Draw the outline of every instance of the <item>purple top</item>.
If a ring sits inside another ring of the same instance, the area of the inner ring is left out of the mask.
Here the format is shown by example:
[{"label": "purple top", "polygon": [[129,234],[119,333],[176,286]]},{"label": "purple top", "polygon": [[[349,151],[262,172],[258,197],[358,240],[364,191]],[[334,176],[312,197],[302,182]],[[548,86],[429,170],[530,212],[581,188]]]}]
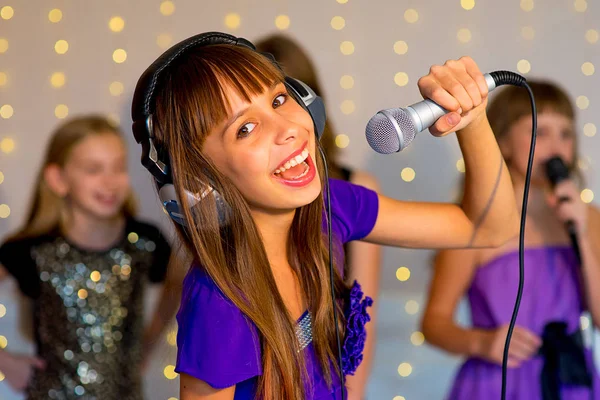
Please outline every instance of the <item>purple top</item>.
[{"label": "purple top", "polygon": [[[577,262],[572,248],[567,246],[526,247],[524,254],[525,275],[523,293],[516,324],[530,330],[541,337],[547,324],[554,321],[564,322],[567,327],[567,333],[571,334],[579,329],[580,315],[583,310],[582,293]],[[468,296],[472,317],[472,325],[477,328],[488,329],[495,328],[510,322],[519,283],[519,255],[517,249],[501,255],[478,267],[468,292]],[[461,367],[447,399],[451,400],[484,399],[500,399],[501,389],[501,366],[476,358],[470,358]],[[525,400],[542,399],[541,384],[541,375],[544,364],[544,356],[538,355],[522,363],[519,368],[509,368],[507,375],[507,398],[514,400]],[[575,385],[561,385],[562,400],[590,400],[589,388]],[[592,379],[595,390],[593,399],[600,400],[600,381],[593,366],[591,351],[585,350],[586,365],[592,373]]]},{"label": "purple top", "polygon": [[[206,382],[216,388],[224,388],[236,385],[234,400],[253,400],[257,377],[262,374],[261,351],[259,333],[254,324],[231,302],[222,293],[211,278],[200,267],[191,267],[184,281],[181,306],[177,318],[179,328],[177,338],[178,350],[176,372],[185,373]],[[330,179],[332,226],[332,232],[338,242],[344,243],[363,238],[371,232],[378,214],[378,197],[374,191],[340,180]],[[333,373],[333,389],[328,388],[311,343],[304,348],[308,373],[312,380],[311,384],[304,387],[312,387],[312,393],[307,393],[307,400],[340,399],[341,389],[338,374]]]}]

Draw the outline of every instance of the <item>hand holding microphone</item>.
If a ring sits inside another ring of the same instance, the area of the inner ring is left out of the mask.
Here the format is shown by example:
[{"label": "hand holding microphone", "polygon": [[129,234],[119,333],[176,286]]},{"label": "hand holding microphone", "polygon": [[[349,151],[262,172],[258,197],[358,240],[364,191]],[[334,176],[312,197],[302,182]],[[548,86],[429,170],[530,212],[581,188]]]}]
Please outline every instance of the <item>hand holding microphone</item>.
[{"label": "hand holding microphone", "polygon": [[559,220],[565,223],[566,228],[580,264],[581,264],[581,258],[578,241],[578,235],[585,233],[587,226],[587,207],[580,198],[577,187],[571,179],[568,167],[560,157],[556,156],[546,162],[546,174],[554,190],[553,194],[549,196],[548,201],[550,205],[555,211]]},{"label": "hand holding microphone", "polygon": [[400,151],[407,147],[418,133],[428,128],[434,136],[443,136],[451,132],[458,131],[481,118],[485,118],[485,110],[488,92],[503,84],[524,85],[525,79],[519,75],[508,71],[498,71],[483,75],[474,61],[469,57],[463,57],[458,60],[449,60],[442,66],[432,66],[429,74],[421,78],[418,82],[419,89],[425,100],[405,108],[393,108],[380,111],[369,120],[366,129],[366,137],[369,144],[377,153],[388,154]]}]

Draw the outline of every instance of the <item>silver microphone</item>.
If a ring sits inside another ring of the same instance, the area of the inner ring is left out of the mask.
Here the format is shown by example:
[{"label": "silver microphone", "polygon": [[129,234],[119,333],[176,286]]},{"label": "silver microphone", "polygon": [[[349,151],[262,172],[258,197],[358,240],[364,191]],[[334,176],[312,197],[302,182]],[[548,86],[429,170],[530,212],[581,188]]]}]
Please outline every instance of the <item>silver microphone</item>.
[{"label": "silver microphone", "polygon": [[[432,126],[439,118],[448,113],[448,111],[428,98],[405,108],[393,108],[380,111],[371,118],[366,127],[366,137],[369,144],[376,152],[383,154],[389,154],[401,151],[409,145],[418,133]],[[484,74],[484,76],[490,92],[498,86],[497,82],[491,74]]]}]

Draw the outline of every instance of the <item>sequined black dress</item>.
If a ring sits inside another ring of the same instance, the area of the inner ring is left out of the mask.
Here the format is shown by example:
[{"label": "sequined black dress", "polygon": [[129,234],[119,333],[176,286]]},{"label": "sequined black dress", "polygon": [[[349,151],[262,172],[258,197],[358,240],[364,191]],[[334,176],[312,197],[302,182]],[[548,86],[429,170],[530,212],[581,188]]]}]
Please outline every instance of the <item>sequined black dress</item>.
[{"label": "sequined black dress", "polygon": [[132,219],[127,222],[125,232],[119,243],[104,251],[89,251],[75,246],[57,233],[3,244],[0,248],[0,262],[16,279],[23,294],[34,300],[34,325],[38,356],[45,360],[47,368],[36,373],[26,391],[28,399],[135,400],[142,398],[140,363],[142,358],[143,310],[143,296],[146,282],[163,282],[171,249],[157,228]]}]

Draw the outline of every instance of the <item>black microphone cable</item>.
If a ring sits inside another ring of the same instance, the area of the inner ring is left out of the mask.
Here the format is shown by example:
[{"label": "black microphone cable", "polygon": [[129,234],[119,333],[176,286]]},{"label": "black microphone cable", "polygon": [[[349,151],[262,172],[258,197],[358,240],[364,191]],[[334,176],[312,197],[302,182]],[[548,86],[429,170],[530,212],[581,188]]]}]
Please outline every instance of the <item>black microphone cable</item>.
[{"label": "black microphone cable", "polygon": [[[520,225],[519,248],[519,282],[518,289],[512,316],[507,333],[503,355],[502,370],[502,377],[501,400],[506,400],[506,385],[507,365],[509,348],[521,301],[524,283],[524,242],[526,215],[531,176],[537,133],[537,114],[534,94],[524,78],[520,77],[519,81],[511,82],[513,85],[524,87],[528,92],[530,99],[532,114],[532,131],[529,156],[525,182]],[[494,73],[490,73],[495,79]],[[517,74],[509,73],[518,76]]]}]

